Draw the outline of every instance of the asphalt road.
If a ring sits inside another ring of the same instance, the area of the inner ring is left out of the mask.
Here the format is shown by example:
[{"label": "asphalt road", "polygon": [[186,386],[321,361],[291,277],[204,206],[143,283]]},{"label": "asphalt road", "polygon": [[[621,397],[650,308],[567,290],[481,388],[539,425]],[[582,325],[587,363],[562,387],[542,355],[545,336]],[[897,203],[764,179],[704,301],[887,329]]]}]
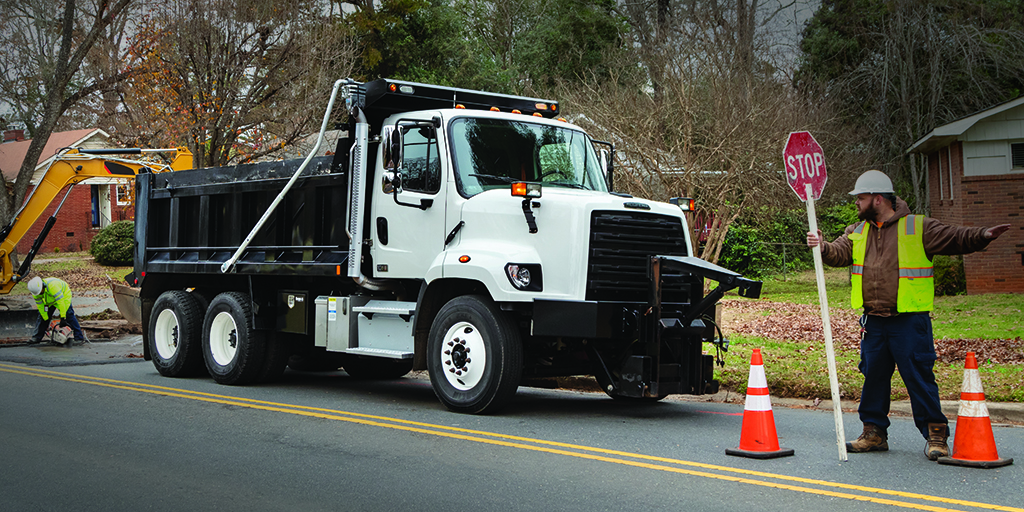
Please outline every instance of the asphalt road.
[{"label": "asphalt road", "polygon": [[[624,404],[596,394],[523,388],[510,407],[497,417],[450,414],[437,402],[427,380],[412,377],[385,383],[357,382],[342,372],[319,374],[289,372],[277,384],[248,387],[222,387],[205,378],[171,379],[160,377],[148,362],[77,366],[47,367],[0,361],[0,508],[7,510],[341,510],[608,510],[853,511],[900,509],[933,510],[1024,510],[1024,427],[995,427],[994,432],[1000,456],[1018,458],[1013,466],[987,470],[938,465],[923,458],[923,441],[908,418],[893,418],[889,453],[851,454],[847,462],[838,461],[832,412],[774,408],[781,445],[797,450],[793,457],[759,460],[726,456],[724,450],[739,445],[742,405],[671,400],[648,405]],[[845,414],[845,429],[854,436],[861,430],[855,415]]]}]

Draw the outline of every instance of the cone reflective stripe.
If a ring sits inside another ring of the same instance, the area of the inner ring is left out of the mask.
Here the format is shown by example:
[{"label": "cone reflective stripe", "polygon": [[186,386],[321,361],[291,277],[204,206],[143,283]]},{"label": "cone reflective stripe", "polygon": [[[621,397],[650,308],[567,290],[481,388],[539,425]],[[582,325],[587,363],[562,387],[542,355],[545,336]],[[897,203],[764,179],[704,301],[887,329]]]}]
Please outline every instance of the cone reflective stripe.
[{"label": "cone reflective stripe", "polygon": [[968,352],[965,363],[964,377],[958,411],[952,457],[939,457],[938,462],[942,464],[987,468],[1001,467],[1012,464],[1013,460],[999,458],[996,447],[976,359],[974,352]]},{"label": "cone reflective stripe", "polygon": [[759,349],[754,349],[752,356],[743,417],[740,443],[738,449],[726,449],[726,454],[731,455],[755,458],[772,458],[793,455],[795,450],[784,448],[780,448],[777,435],[761,353]]}]

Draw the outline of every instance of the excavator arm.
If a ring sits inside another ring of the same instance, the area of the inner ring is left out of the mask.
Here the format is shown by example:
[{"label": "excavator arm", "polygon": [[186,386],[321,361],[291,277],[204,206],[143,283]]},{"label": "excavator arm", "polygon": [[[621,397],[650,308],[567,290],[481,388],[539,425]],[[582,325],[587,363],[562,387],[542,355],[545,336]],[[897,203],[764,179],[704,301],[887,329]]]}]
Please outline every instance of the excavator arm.
[{"label": "excavator arm", "polygon": [[[59,153],[18,211],[0,232],[0,294],[6,294],[27,275],[31,262],[55,221],[56,215],[70,191],[70,187],[55,212],[47,221],[19,268],[13,256],[16,246],[65,186],[74,185],[92,178],[114,178],[133,179],[138,173],[159,172],[192,169],[194,156],[185,148],[167,149],[84,149],[70,148]],[[170,165],[151,162],[126,159],[113,155],[139,155],[158,152],[174,152]]]}]

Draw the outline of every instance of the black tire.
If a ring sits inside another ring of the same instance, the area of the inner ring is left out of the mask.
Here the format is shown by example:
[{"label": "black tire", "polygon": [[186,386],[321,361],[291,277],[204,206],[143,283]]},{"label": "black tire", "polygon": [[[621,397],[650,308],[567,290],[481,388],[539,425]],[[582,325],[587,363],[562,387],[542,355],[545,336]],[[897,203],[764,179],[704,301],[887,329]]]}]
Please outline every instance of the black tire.
[{"label": "black tire", "polygon": [[212,300],[206,312],[203,327],[202,345],[204,358],[208,372],[217,383],[231,385],[242,385],[255,382],[265,375],[265,364],[268,347],[268,340],[265,332],[253,329],[251,300],[247,294],[239,292],[226,292],[218,295]]},{"label": "black tire", "polygon": [[154,366],[161,375],[169,377],[182,377],[202,374],[203,369],[202,348],[202,329],[203,311],[195,297],[191,293],[181,290],[163,292],[155,302],[150,318],[148,336],[149,350]]},{"label": "black tire", "polygon": [[433,389],[441,402],[452,411],[472,414],[493,413],[508,404],[516,393],[522,375],[522,348],[519,334],[512,322],[490,299],[482,296],[465,296],[452,299],[440,309],[431,327],[427,350],[427,364]]},{"label": "black tire", "polygon": [[401,378],[412,370],[413,364],[413,359],[394,359],[349,355],[343,359],[343,368],[352,378],[367,380],[389,380]]}]

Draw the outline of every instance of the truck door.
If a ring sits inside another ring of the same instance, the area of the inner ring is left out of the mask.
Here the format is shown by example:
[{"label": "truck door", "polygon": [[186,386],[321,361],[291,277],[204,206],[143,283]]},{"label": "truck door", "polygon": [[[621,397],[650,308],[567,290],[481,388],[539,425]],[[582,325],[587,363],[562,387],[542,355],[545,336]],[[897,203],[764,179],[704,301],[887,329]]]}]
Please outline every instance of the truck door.
[{"label": "truck door", "polygon": [[[429,116],[420,122],[404,117],[399,124],[403,139],[402,164],[400,170],[401,181],[395,180],[395,176],[384,168],[384,145],[382,142],[375,173],[372,228],[373,232],[374,276],[380,278],[424,278],[435,259],[443,251],[445,234],[445,171],[447,164],[441,152],[438,137],[440,130],[434,127]],[[394,129],[393,123],[384,129]]]}]

